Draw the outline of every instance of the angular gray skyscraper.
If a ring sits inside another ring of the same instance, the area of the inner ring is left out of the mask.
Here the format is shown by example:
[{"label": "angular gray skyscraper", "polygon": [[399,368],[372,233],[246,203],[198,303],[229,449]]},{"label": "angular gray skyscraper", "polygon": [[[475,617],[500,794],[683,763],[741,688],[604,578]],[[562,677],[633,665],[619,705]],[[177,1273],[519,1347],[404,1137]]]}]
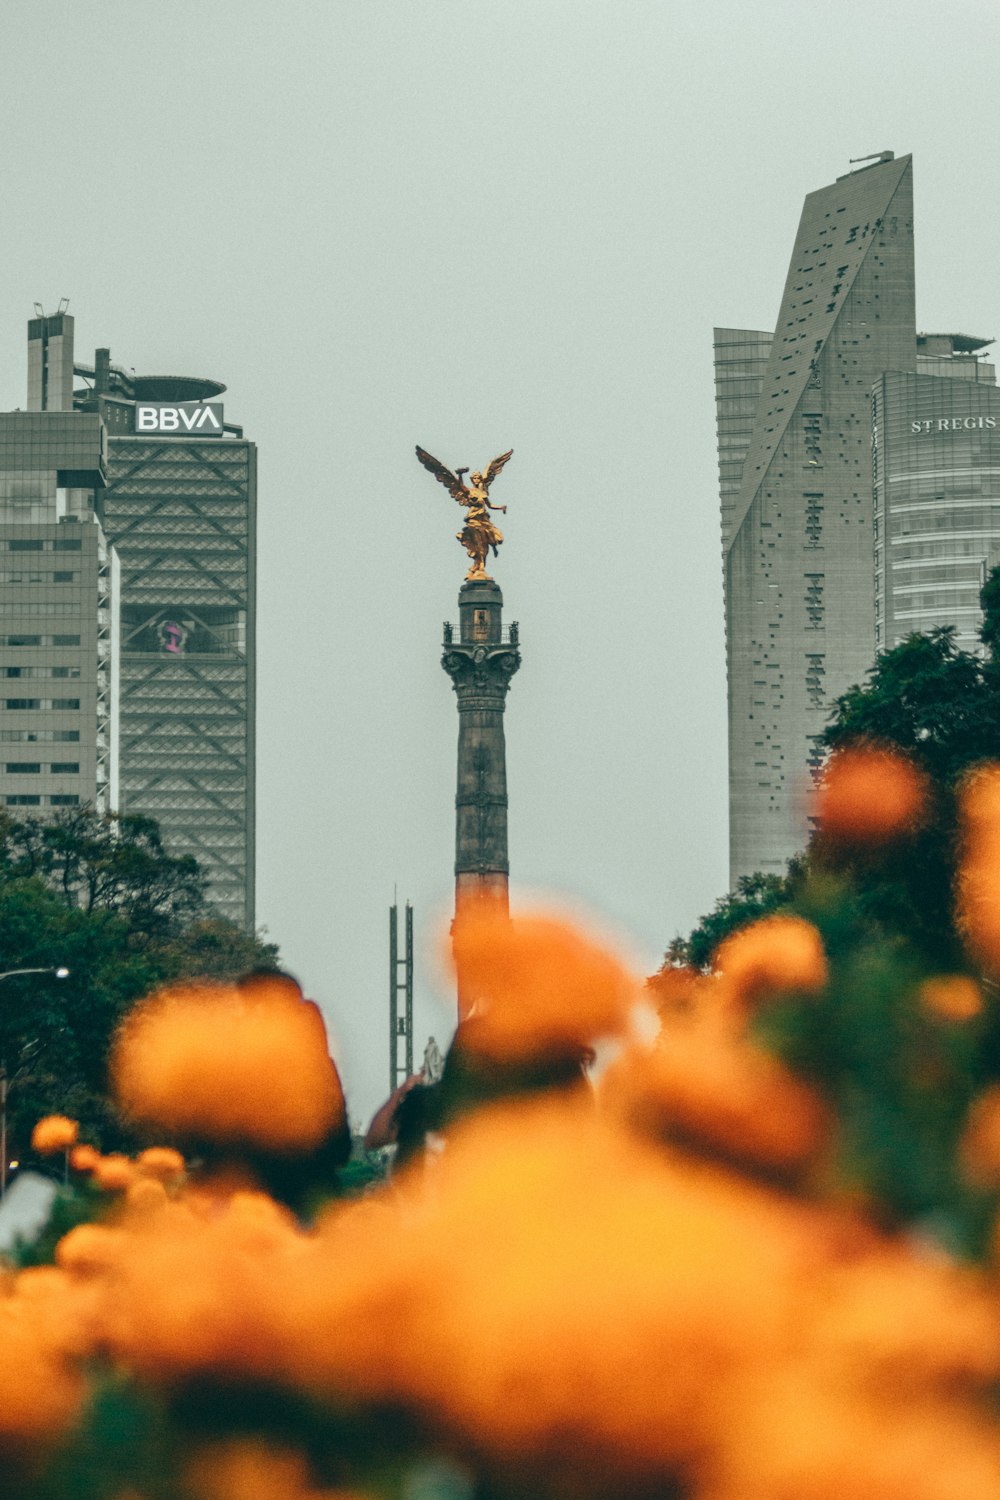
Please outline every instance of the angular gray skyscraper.
[{"label": "angular gray skyscraper", "polygon": [[[719,419],[729,706],[731,879],[756,870],[779,872],[807,838],[803,793],[820,756],[817,744],[834,698],[866,675],[875,652],[871,426],[872,388],[885,370],[913,371],[916,361],[911,158],[883,156],[806,197],[774,335],[757,332],[716,329],[716,388]],[[738,489],[733,467],[742,460]]]}]

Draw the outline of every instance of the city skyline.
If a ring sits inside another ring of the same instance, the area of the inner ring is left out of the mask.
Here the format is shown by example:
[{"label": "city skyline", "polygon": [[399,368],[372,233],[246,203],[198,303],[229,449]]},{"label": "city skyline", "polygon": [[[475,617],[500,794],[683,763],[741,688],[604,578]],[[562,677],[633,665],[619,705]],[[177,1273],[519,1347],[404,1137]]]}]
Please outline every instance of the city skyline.
[{"label": "city skyline", "polygon": [[[430,1032],[444,1043],[455,1011],[436,959],[453,892],[454,697],[440,668],[440,621],[452,616],[463,560],[412,457],[419,442],[453,468],[514,447],[497,581],[529,647],[506,713],[511,894],[515,909],[541,890],[597,911],[644,971],[726,891],[725,691],[710,337],[713,326],[771,329],[804,193],[886,146],[914,155],[920,326],[997,334],[1000,302],[989,282],[996,180],[989,157],[958,132],[953,80],[976,99],[977,141],[999,112],[991,61],[1000,23],[992,6],[959,4],[946,28],[929,6],[843,4],[836,17],[803,7],[711,4],[692,14],[656,3],[472,6],[452,0],[388,8],[178,2],[160,29],[55,3],[40,19],[36,8],[12,6],[0,72],[0,113],[18,142],[3,164],[12,237],[0,300],[0,410],[23,404],[23,324],[32,304],[70,296],[81,351],[107,346],[139,369],[219,372],[228,406],[260,447],[258,650],[258,918],[326,1013],[358,1120],[385,1094],[386,910],[396,888],[416,905],[416,1052]],[[25,58],[45,55],[45,108]],[[115,121],[101,137],[92,123],[98,94]]]}]

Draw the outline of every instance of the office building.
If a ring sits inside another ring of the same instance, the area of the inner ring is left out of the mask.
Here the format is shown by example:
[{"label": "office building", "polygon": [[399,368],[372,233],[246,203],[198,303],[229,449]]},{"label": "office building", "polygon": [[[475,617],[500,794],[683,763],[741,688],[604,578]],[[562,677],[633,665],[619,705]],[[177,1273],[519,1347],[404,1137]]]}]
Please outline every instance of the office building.
[{"label": "office building", "polygon": [[889,649],[910,634],[945,625],[954,627],[958,644],[966,650],[981,650],[978,633],[981,618],[979,595],[984,567],[1000,547],[1000,397],[993,367],[980,354],[990,341],[958,334],[918,335],[916,372],[889,371],[875,385],[871,407],[874,498],[875,649]]},{"label": "office building", "polygon": [[875,608],[871,439],[873,387],[885,372],[916,370],[911,158],[882,153],[876,160],[806,197],[776,326],[768,348],[768,333],[716,329],[717,394],[723,515],[729,722],[731,879],[756,870],[779,872],[806,840],[805,788],[822,757],[818,742],[835,697],[863,678],[873,661]]},{"label": "office building", "polygon": [[171,854],[193,854],[209,875],[209,898],[216,910],[249,930],[254,924],[254,694],[256,450],[237,427],[224,421],[220,382],[189,376],[139,376],[112,364],[108,349],[98,349],[92,367],[74,358],[72,319],[65,318],[59,329],[31,322],[28,337],[29,403],[46,412],[56,403],[76,413],[69,419],[107,432],[106,484],[97,498],[97,513],[121,563],[120,741],[121,757],[119,811],[155,817]]},{"label": "office building", "polygon": [[0,415],[0,802],[14,814],[49,816],[60,810],[90,804],[103,814],[117,806],[117,657],[118,565],[96,515],[107,472],[107,438],[100,415],[75,413],[62,351],[72,342],[72,319],[63,314],[32,321],[37,367],[33,387],[43,385],[53,404]]}]

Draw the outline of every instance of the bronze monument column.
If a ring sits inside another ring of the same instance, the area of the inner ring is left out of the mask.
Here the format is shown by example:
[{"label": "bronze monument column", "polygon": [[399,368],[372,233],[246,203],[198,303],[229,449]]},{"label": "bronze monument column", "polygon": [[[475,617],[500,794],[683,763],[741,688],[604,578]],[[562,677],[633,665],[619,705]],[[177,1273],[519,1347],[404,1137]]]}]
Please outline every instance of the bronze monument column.
[{"label": "bronze monument column", "polygon": [[[513,675],[520,665],[517,623],[504,630],[502,623],[502,593],[492,579],[474,579],[465,581],[459,593],[459,632],[446,625],[442,665],[452,679],[458,700],[459,723],[456,800],[455,921],[487,904],[505,916],[508,911],[508,885],[507,796],[504,723],[505,698]],[[468,1007],[459,975],[459,1015],[462,1020]]]},{"label": "bronze monument column", "polygon": [[[495,555],[504,538],[489,516],[491,511],[507,509],[489,501],[489,487],[512,455],[508,450],[464,484],[465,468],[452,472],[418,446],[417,458],[448,490],[467,513],[458,537],[472,562],[459,594],[459,626],[445,625],[442,665],[451,678],[458,700],[459,724],[456,804],[455,915],[453,930],[471,912],[487,910],[508,916],[507,790],[503,716],[510,680],[520,665],[517,624],[502,627],[502,591],[484,569],[490,549]],[[460,1023],[469,1015],[475,1001],[458,970],[458,1007]]]}]

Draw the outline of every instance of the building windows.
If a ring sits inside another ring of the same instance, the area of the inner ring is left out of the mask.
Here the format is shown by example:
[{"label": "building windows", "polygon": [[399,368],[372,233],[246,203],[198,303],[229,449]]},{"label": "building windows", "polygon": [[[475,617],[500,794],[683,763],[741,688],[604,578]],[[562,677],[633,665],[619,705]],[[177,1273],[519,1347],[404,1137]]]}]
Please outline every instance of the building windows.
[{"label": "building windows", "polygon": [[41,769],[40,763],[34,762],[8,762],[6,765],[6,774],[13,775],[40,774]]},{"label": "building windows", "polygon": [[43,700],[35,698],[9,698],[4,701],[4,707],[10,711],[39,710],[80,710],[80,698],[54,698],[50,700]]},{"label": "building windows", "polygon": [[9,542],[9,550],[13,552],[35,552],[43,550],[43,544],[42,540],[36,539],[14,539]]},{"label": "building windows", "polygon": [[82,547],[82,543],[80,538],[58,538],[53,541],[53,550],[66,552],[69,551],[81,551]]},{"label": "building windows", "polygon": [[5,796],[5,805],[10,806],[40,806],[41,802],[40,796],[36,794],[14,794]]},{"label": "building windows", "polygon": [[[54,794],[49,797],[48,801],[50,806],[78,806],[80,799],[78,794]],[[35,802],[39,801],[36,797]]]},{"label": "building windows", "polygon": [[48,742],[76,743],[80,742],[80,730],[25,729],[0,729],[0,742],[14,742],[25,743]]},{"label": "building windows", "polygon": [[80,766],[79,762],[56,762],[51,764],[50,768],[51,774],[79,774],[80,770]]}]

